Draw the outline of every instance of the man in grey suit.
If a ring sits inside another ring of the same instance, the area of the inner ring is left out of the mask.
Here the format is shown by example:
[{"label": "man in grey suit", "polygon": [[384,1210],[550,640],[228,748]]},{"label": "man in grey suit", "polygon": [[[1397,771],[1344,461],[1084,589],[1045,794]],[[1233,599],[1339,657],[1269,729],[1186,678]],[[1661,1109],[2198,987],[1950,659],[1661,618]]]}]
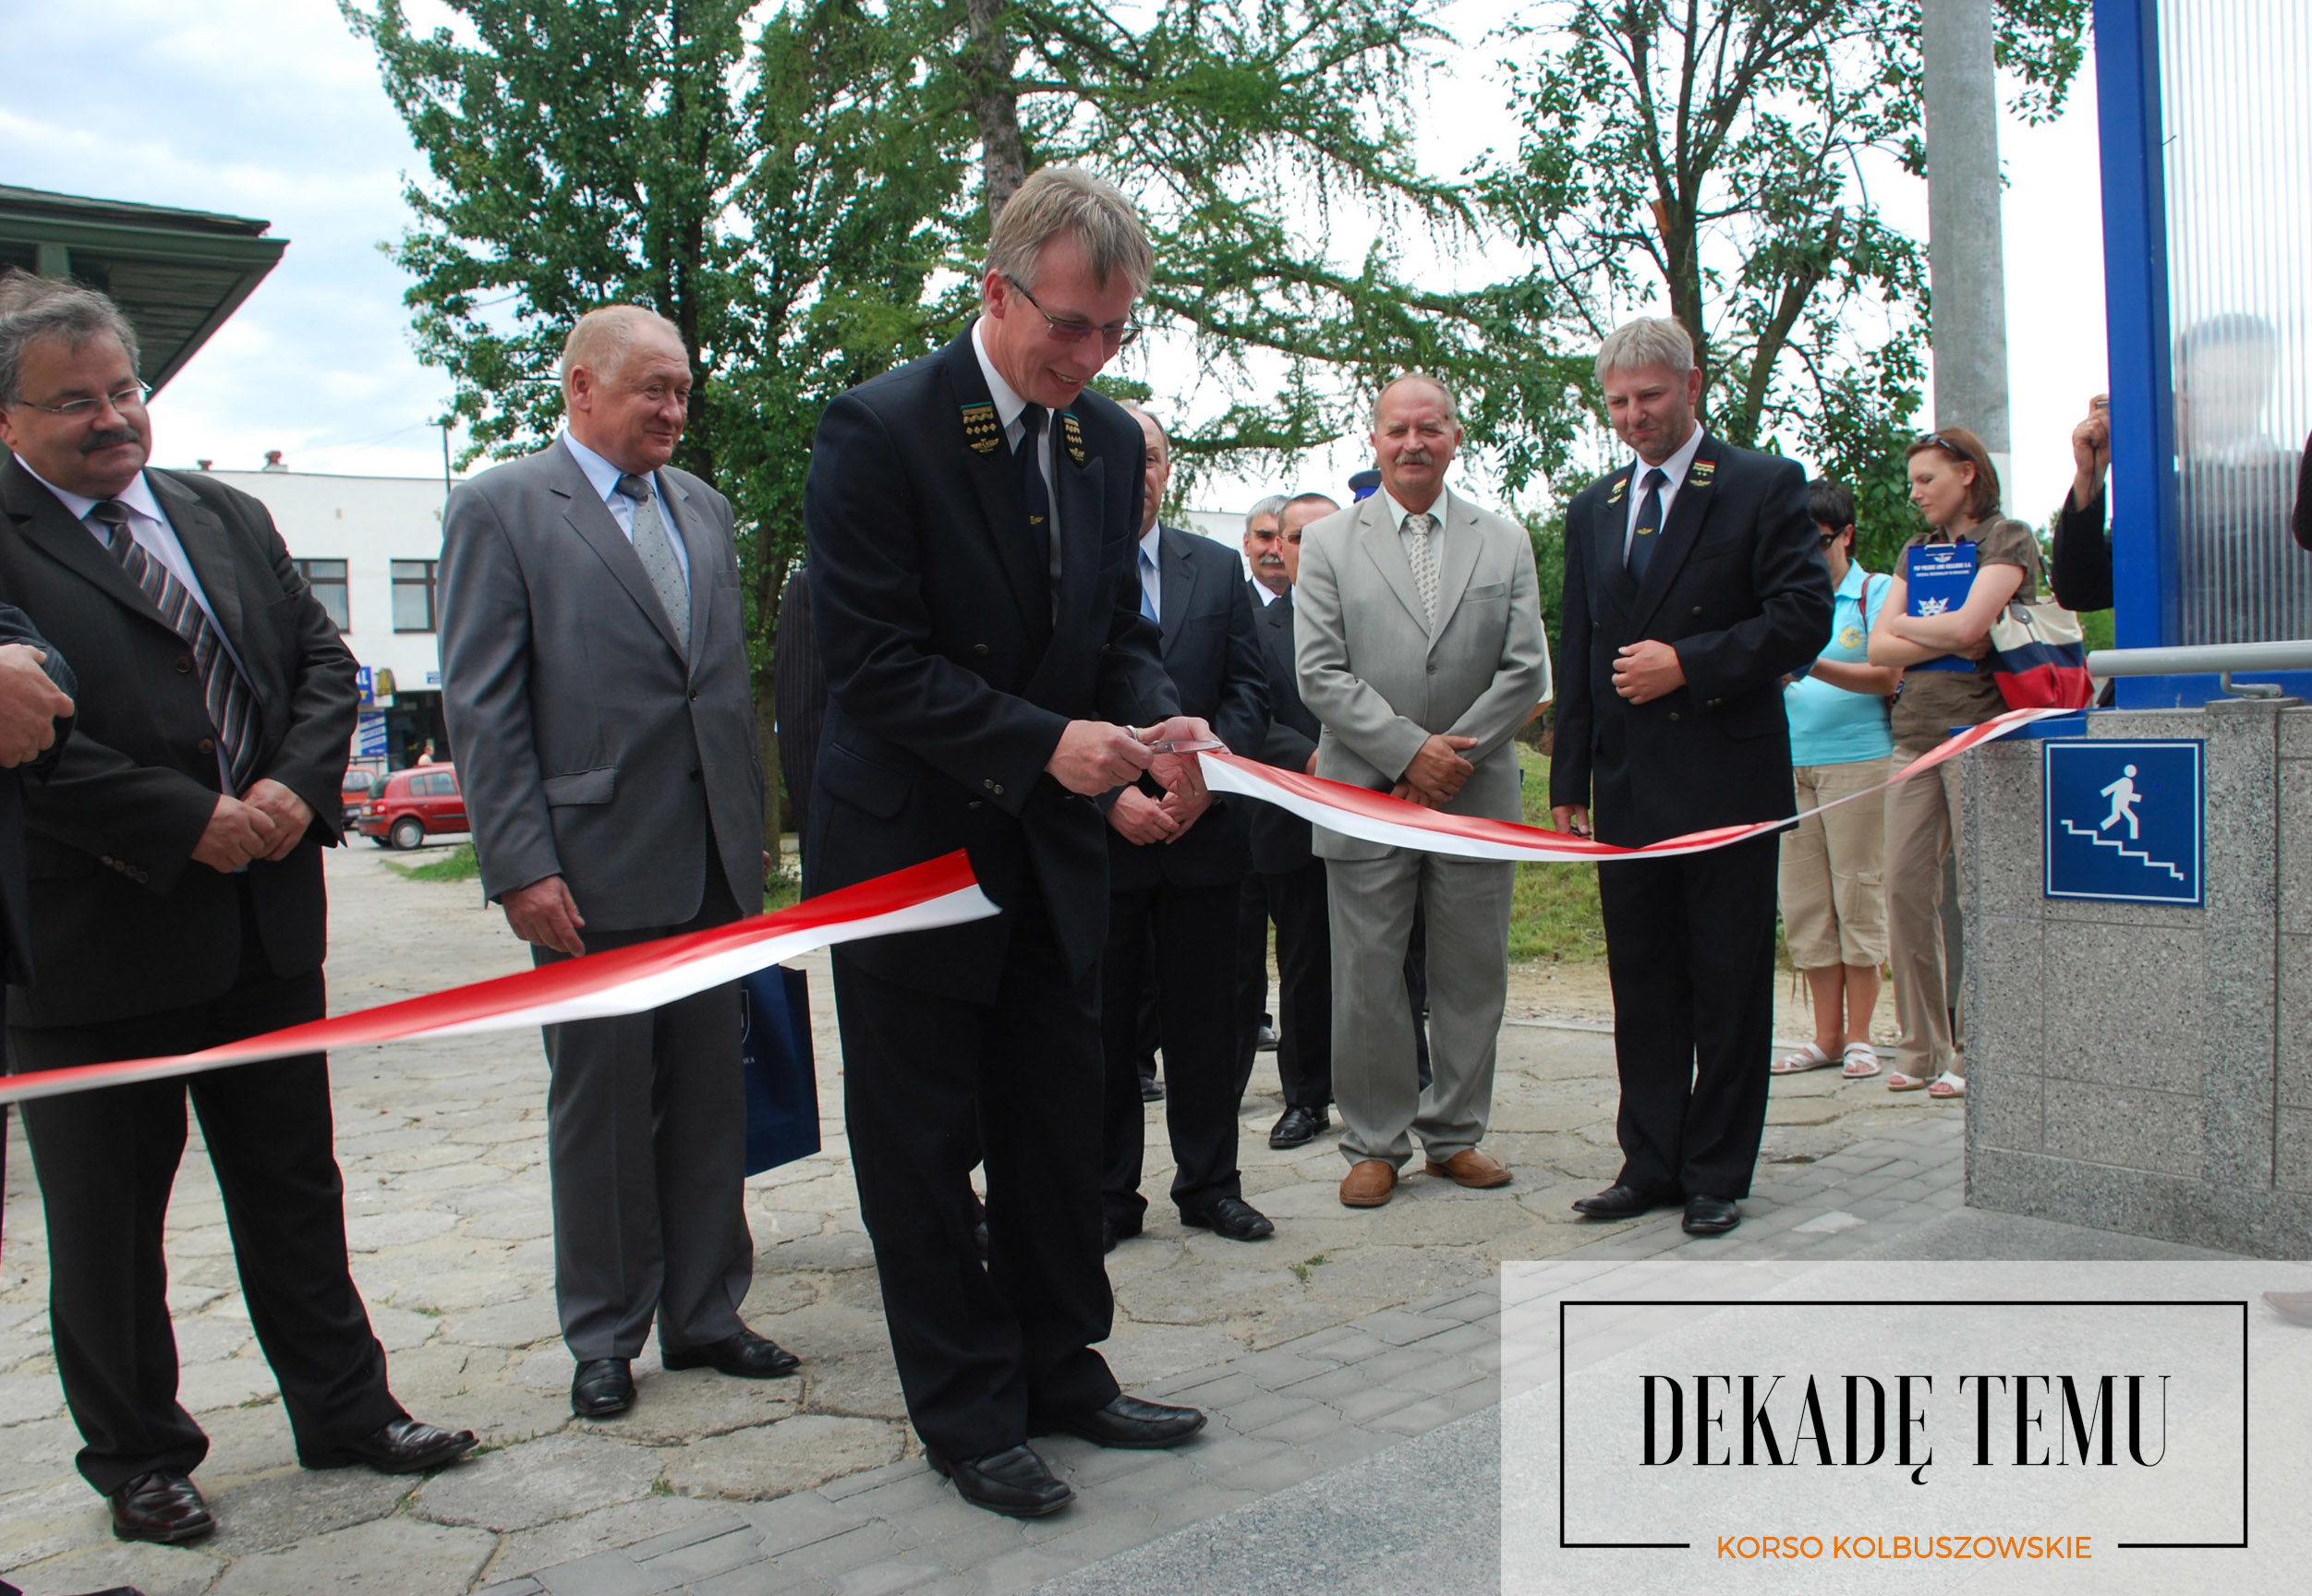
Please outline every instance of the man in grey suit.
[{"label": "man in grey suit", "polygon": [[[1522,527],[1447,490],[1444,480],[1462,435],[1450,390],[1432,378],[1410,374],[1386,386],[1374,406],[1373,439],[1383,490],[1305,529],[1295,588],[1296,669],[1302,700],[1322,726],[1315,774],[1458,814],[1516,821],[1521,817],[1521,781],[1511,736],[1550,691],[1550,670],[1530,538]],[[1513,864],[1455,859],[1358,840],[1316,827],[1313,850],[1326,862],[1333,976],[1333,1085],[1351,1167],[1339,1191],[1345,1206],[1385,1204],[1418,1137],[1430,1172],[1472,1189],[1506,1185],[1511,1173],[1476,1147],[1486,1128],[1504,1001]],[[1417,899],[1426,903],[1432,1082],[1420,1087],[1403,964]]]},{"label": "man in grey suit", "polygon": [[[700,478],[670,466],[687,411],[692,374],[674,325],[633,306],[591,311],[573,327],[560,362],[569,430],[551,447],[487,472],[453,493],[445,515],[442,637],[444,701],[485,887],[539,963],[735,921],[761,909],[764,805],[729,502]],[[797,1360],[740,1322],[754,1260],[742,1204],[744,1118],[738,992],[727,985],[644,1014],[545,1027],[559,1316],[575,1360],[572,1409],[583,1418],[623,1412],[634,1400],[631,1362],[658,1317],[662,1364],[761,1378],[791,1372]]]}]

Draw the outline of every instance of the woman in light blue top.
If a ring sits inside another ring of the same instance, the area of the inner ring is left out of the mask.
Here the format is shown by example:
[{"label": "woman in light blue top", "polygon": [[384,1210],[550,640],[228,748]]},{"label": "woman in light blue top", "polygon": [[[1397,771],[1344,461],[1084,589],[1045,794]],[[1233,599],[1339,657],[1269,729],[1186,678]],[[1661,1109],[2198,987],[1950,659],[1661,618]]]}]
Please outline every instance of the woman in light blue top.
[{"label": "woman in light blue top", "polygon": [[1868,663],[1869,635],[1892,585],[1853,561],[1854,511],[1852,492],[1835,483],[1810,484],[1810,506],[1835,591],[1831,641],[1811,667],[1787,683],[1785,700],[1791,735],[1795,780],[1802,819],[1782,840],[1780,898],[1785,937],[1794,963],[1806,976],[1815,1013],[1815,1039],[1774,1062],[1773,1071],[1780,1075],[1840,1065],[1846,1079],[1864,1079],[1881,1072],[1869,1033],[1880,989],[1880,971],[1888,950],[1882,869],[1884,848],[1883,794],[1873,794],[1825,809],[1822,805],[1873,787],[1888,776],[1894,747],[1887,704],[1902,672]]}]

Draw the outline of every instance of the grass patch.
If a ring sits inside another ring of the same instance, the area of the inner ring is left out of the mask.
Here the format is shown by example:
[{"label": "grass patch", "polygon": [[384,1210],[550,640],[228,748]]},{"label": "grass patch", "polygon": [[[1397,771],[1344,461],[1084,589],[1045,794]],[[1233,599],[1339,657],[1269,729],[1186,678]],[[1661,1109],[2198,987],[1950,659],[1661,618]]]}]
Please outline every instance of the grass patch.
[{"label": "grass patch", "polygon": [[441,882],[457,882],[478,879],[479,873],[478,863],[472,841],[457,843],[444,855],[423,864],[406,865],[388,860],[388,867],[407,879]]},{"label": "grass patch", "polygon": [[800,901],[800,884],[799,870],[776,868],[766,882],[764,891],[764,913],[774,913],[794,905]]},{"label": "grass patch", "polygon": [[1313,1269],[1325,1265],[1327,1262],[1326,1256],[1321,1253],[1313,1256],[1301,1263],[1292,1264],[1288,1266],[1301,1284],[1305,1285],[1310,1281]]},{"label": "grass patch", "polygon": [[[1583,864],[1517,864],[1507,955],[1514,961],[1601,961],[1606,954],[1597,885],[1597,865]],[[1549,759],[1521,744],[1516,745],[1524,774],[1523,817],[1528,825],[1550,827]]]}]

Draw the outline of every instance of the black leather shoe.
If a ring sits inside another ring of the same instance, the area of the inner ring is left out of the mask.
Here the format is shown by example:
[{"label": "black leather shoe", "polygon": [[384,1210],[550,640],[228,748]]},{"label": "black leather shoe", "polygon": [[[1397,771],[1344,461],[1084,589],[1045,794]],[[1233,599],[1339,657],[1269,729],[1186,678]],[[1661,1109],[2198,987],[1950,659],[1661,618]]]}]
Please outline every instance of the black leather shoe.
[{"label": "black leather shoe", "polygon": [[706,1346],[681,1350],[661,1348],[661,1366],[672,1372],[708,1366],[726,1375],[743,1378],[772,1378],[787,1376],[798,1367],[801,1360],[769,1338],[744,1328],[729,1336]]},{"label": "black leather shoe", "polygon": [[581,1418],[608,1417],[629,1409],[635,1401],[635,1385],[631,1372],[631,1360],[622,1357],[582,1361],[577,1367],[571,1390],[572,1412]]},{"label": "black leather shoe", "polygon": [[1165,1089],[1158,1080],[1149,1077],[1143,1077],[1141,1082],[1141,1097],[1144,1103],[1153,1103],[1164,1100]]},{"label": "black leather shoe", "polygon": [[477,1436],[471,1431],[448,1431],[405,1417],[392,1421],[362,1440],[305,1462],[306,1468],[333,1469],[363,1464],[386,1474],[402,1474],[422,1472],[454,1461],[477,1445]]},{"label": "black leather shoe", "polygon": [[1329,1114],[1323,1106],[1313,1108],[1295,1106],[1287,1109],[1271,1131],[1268,1140],[1271,1149],[1284,1150],[1306,1144],[1330,1127]]},{"label": "black leather shoe", "polygon": [[1120,1240],[1138,1237],[1143,1233],[1143,1220],[1138,1216],[1120,1221],[1112,1215],[1103,1215],[1102,1225],[1103,1253],[1112,1252]]},{"label": "black leather shoe", "polygon": [[109,1496],[113,1532],[118,1540],[183,1545],[212,1533],[216,1526],[200,1493],[187,1474],[157,1469],[138,1477]]},{"label": "black leather shoe", "polygon": [[1577,1200],[1572,1204],[1574,1209],[1589,1217],[1616,1220],[1641,1215],[1660,1204],[1657,1200],[1630,1186],[1616,1184],[1592,1196]]},{"label": "black leather shoe", "polygon": [[1210,1229],[1215,1235],[1236,1241],[1255,1241],[1271,1236],[1275,1229],[1273,1222],[1240,1197],[1222,1197],[1203,1210],[1181,1213],[1181,1222],[1187,1227]]},{"label": "black leather shoe", "polygon": [[1734,1201],[1697,1192],[1687,1197],[1683,1224],[1684,1230],[1689,1235],[1709,1236],[1725,1234],[1737,1227],[1740,1221],[1739,1209]]},{"label": "black leather shoe", "polygon": [[1108,1448],[1151,1449],[1171,1446],[1188,1439],[1204,1428],[1205,1415],[1197,1409],[1147,1402],[1121,1393],[1100,1409],[1032,1418],[1031,1427],[1035,1433],[1066,1433]]},{"label": "black leather shoe", "polygon": [[962,1499],[989,1511],[1022,1518],[1045,1517],[1065,1506],[1073,1497],[1072,1489],[1051,1474],[1039,1456],[1024,1444],[969,1459],[949,1459],[935,1451],[926,1451],[926,1462],[935,1472],[952,1481]]},{"label": "black leather shoe", "polygon": [[1256,1037],[1256,1052],[1276,1052],[1279,1045],[1279,1034],[1271,1023],[1264,1023],[1259,1026]]}]

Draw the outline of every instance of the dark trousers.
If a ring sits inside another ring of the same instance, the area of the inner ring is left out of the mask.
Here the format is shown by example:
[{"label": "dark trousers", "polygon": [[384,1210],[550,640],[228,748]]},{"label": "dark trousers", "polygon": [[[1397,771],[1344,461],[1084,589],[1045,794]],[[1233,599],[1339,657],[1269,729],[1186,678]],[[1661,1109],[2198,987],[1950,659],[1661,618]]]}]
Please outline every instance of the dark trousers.
[{"label": "dark trousers", "polygon": [[1273,1020],[1267,1010],[1270,905],[1264,877],[1248,874],[1241,887],[1237,914],[1237,958],[1235,982],[1235,1052],[1238,1096],[1242,1097],[1256,1058],[1260,1028]]},{"label": "dark trousers", "polygon": [[1428,1034],[1428,998],[1425,901],[1416,894],[1403,969],[1408,998],[1411,1013],[1417,1079],[1422,1088],[1428,1088],[1433,1079]]},{"label": "dark trousers", "polygon": [[[1098,1135],[1102,1083],[1097,973],[1071,981],[1040,902],[1031,897],[1015,922],[1001,977],[986,1003],[927,995],[865,972],[837,948],[832,955],[846,1072],[845,1118],[865,1222],[875,1250],[887,1322],[910,1416],[926,1446],[950,1457],[972,1457],[1025,1442],[1031,1414],[1097,1409],[1118,1395],[1118,1384],[1093,1346],[1109,1336],[1114,1307],[1101,1252]],[[968,1170],[985,1155],[989,1257],[983,1266],[974,1244]]]},{"label": "dark trousers", "polygon": [[[736,985],[725,985],[642,1013],[547,1026],[549,1160],[554,1219],[557,1304],[565,1342],[577,1361],[637,1356],[656,1317],[661,1348],[684,1350],[722,1340],[743,1329],[739,1311],[752,1280],[753,1247],[743,1209],[745,1111],[740,1057],[742,1011]],[[732,923],[740,912],[711,844],[700,912],[685,925],[583,934],[590,952]],[[535,947],[536,964],[558,962],[567,956]]]},{"label": "dark trousers", "polygon": [[1735,1199],[1749,1195],[1768,1103],[1779,838],[1771,835],[1709,852],[1655,861],[1615,863],[1600,866],[1599,880],[1616,1013],[1616,1046],[1621,1090],[1617,1136],[1626,1159],[1617,1180],[1657,1198],[1699,1194]]},{"label": "dark trousers", "polygon": [[1220,1197],[1242,1195],[1237,1155],[1239,1105],[1234,1044],[1235,937],[1239,886],[1188,888],[1170,885],[1111,891],[1108,936],[1100,973],[1106,1069],[1102,1189],[1104,1212],[1128,1232],[1137,1226],[1148,1204],[1141,1193],[1145,1120],[1133,1049],[1132,1000],[1141,988],[1151,928],[1163,1000],[1160,1023],[1167,1082],[1166,1118],[1176,1167],[1170,1193],[1183,1213],[1203,1209]]},{"label": "dark trousers", "polygon": [[[326,1058],[318,1054],[35,1100],[22,1106],[42,1195],[50,1249],[52,1336],[59,1377],[84,1442],[77,1464],[89,1483],[106,1495],[152,1469],[189,1472],[206,1457],[208,1437],[176,1400],[178,1367],[167,1301],[163,1231],[173,1181],[187,1141],[186,1102],[189,1096],[219,1184],[251,1325],[279,1384],[300,1458],[311,1463],[406,1415],[388,1390],[386,1362],[349,1273]],[[322,1017],[326,1005],[321,972],[285,978],[272,974],[245,901],[242,964],[236,985],[211,1002],[115,1022],[8,1031],[11,1070],[21,1072],[190,1051]]]},{"label": "dark trousers", "polygon": [[1332,1099],[1331,1040],[1332,999],[1326,872],[1323,860],[1312,860],[1295,872],[1262,877],[1277,927],[1280,1028],[1277,1065],[1286,1107],[1324,1108]]}]

